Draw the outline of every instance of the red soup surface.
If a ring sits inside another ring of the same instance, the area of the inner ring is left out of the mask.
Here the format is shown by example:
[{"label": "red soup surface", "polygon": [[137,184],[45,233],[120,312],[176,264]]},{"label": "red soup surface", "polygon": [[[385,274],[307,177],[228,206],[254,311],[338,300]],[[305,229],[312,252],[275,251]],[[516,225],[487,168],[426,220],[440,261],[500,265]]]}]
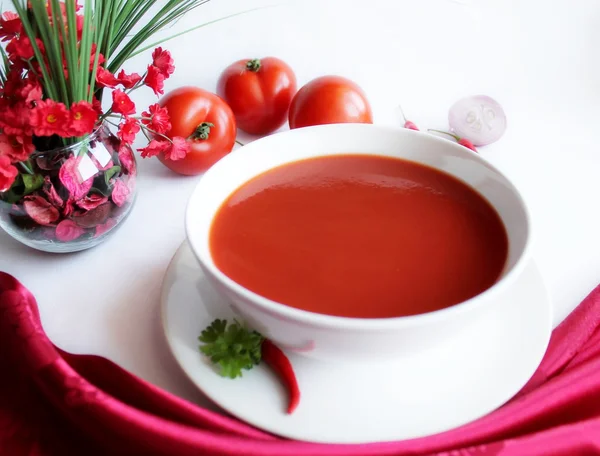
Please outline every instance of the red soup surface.
[{"label": "red soup surface", "polygon": [[210,234],[210,246],[212,257],[218,269],[237,283],[262,296],[289,306],[317,313],[346,317],[385,318],[419,314],[448,307],[481,293],[497,281],[506,262],[508,242],[504,225],[494,208],[477,192],[452,176],[427,166],[401,159],[367,155],[340,155],[301,160],[272,169],[245,183],[224,202],[214,218]]}]

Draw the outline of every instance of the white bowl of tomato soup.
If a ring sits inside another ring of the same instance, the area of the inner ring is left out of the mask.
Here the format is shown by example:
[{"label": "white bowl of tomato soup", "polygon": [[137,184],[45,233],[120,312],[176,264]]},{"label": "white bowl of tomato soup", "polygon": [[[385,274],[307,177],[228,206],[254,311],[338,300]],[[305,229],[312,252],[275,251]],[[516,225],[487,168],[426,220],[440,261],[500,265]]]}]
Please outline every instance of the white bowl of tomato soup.
[{"label": "white bowl of tomato soup", "polygon": [[216,290],[227,297],[234,311],[251,327],[288,350],[321,359],[334,360],[378,359],[417,352],[443,342],[488,312],[497,312],[502,305],[501,292],[521,273],[529,256],[531,231],[528,210],[520,194],[510,180],[478,154],[448,140],[417,131],[364,124],[335,124],[295,129],[259,139],[226,156],[205,173],[192,194],[186,214],[187,238],[203,272]]}]

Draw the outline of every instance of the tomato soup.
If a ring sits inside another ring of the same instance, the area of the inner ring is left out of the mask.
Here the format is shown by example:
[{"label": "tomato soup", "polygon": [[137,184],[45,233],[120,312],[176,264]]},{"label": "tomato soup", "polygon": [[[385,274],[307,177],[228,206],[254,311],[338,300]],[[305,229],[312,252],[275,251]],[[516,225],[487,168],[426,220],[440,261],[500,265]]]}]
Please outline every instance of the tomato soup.
[{"label": "tomato soup", "polygon": [[345,317],[384,318],[421,314],[454,305],[485,291],[497,281],[507,260],[508,241],[505,228],[497,212],[478,192],[452,176],[433,168],[402,159],[368,155],[339,155],[305,159],[269,170],[242,185],[224,202],[214,218],[210,233],[210,251],[217,268],[237,283],[262,296],[292,307],[318,313]]}]

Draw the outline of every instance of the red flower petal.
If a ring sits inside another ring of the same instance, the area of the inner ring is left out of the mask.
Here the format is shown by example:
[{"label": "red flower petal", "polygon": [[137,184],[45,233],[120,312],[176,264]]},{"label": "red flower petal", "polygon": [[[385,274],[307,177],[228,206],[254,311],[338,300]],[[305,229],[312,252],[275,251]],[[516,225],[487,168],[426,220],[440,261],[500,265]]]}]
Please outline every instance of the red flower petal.
[{"label": "red flower petal", "polygon": [[11,187],[19,173],[16,167],[11,164],[11,160],[6,156],[0,155],[0,192],[6,191]]},{"label": "red flower petal", "polygon": [[174,61],[169,51],[165,50],[158,46],[153,52],[152,56],[153,60],[153,64],[161,73],[165,79],[169,77],[173,73],[175,69],[174,64],[173,66]]},{"label": "red flower petal", "polygon": [[70,220],[63,220],[57,225],[56,230],[56,237],[59,241],[66,242],[72,241],[82,236],[85,232],[85,230],[77,225],[74,221]]},{"label": "red flower petal", "polygon": [[129,89],[133,88],[137,84],[141,81],[142,78],[143,77],[136,73],[126,74],[124,70],[121,70],[117,77],[118,83],[122,84],[124,88]]},{"label": "red flower petal", "polygon": [[101,195],[96,194],[92,194],[77,202],[77,206],[87,211],[92,210],[105,203],[108,201],[108,198]]},{"label": "red flower petal", "polygon": [[114,113],[122,114],[126,116],[135,114],[136,110],[135,105],[128,95],[122,91],[117,89],[113,91],[112,96],[113,100],[112,109]]},{"label": "red flower petal", "polygon": [[140,130],[139,124],[137,120],[133,118],[125,118],[125,120],[119,125],[119,129],[117,133],[118,137],[126,144],[131,144],[135,139],[135,137]]},{"label": "red flower petal", "polygon": [[122,207],[127,201],[131,192],[128,186],[121,180],[117,180],[114,185],[111,197],[113,201],[118,207]]},{"label": "red flower petal", "polygon": [[81,101],[77,103],[73,103],[70,110],[69,133],[73,136],[82,136],[92,132],[98,120],[98,114],[92,104],[84,101]]},{"label": "red flower petal", "polygon": [[114,88],[119,82],[115,76],[109,71],[102,67],[97,67],[96,82],[99,87],[105,87]]},{"label": "red flower petal", "polygon": [[142,122],[155,132],[161,134],[166,134],[171,128],[170,118],[168,112],[166,108],[162,107],[158,104],[154,104],[149,107],[149,111],[142,113]]},{"label": "red flower petal", "polygon": [[144,83],[154,91],[157,96],[164,94],[164,83],[165,77],[158,68],[152,65],[148,65],[147,74],[145,80],[144,78]]},{"label": "red flower petal", "polygon": [[175,161],[185,158],[190,150],[190,144],[185,138],[181,137],[174,137],[172,140],[173,142],[170,148],[165,153],[165,159]]},{"label": "red flower petal", "polygon": [[34,128],[35,135],[40,136],[51,136],[55,134],[64,137],[70,137],[68,129],[70,117],[69,112],[64,104],[48,99],[39,101],[36,106],[32,111],[31,122]]},{"label": "red flower petal", "polygon": [[93,182],[93,177],[83,181],[79,172],[78,171],[78,166],[81,159],[77,157],[71,157],[63,164],[59,172],[59,178],[61,182],[69,192],[71,196],[71,198],[77,201],[83,198],[91,189]]},{"label": "red flower petal", "polygon": [[166,151],[171,147],[171,143],[166,140],[151,140],[147,147],[138,149],[143,159],[144,158],[148,158],[156,156]]},{"label": "red flower petal", "polygon": [[58,220],[60,215],[58,210],[45,199],[39,196],[29,196],[25,198],[23,205],[27,214],[37,223],[41,225],[49,225]]}]

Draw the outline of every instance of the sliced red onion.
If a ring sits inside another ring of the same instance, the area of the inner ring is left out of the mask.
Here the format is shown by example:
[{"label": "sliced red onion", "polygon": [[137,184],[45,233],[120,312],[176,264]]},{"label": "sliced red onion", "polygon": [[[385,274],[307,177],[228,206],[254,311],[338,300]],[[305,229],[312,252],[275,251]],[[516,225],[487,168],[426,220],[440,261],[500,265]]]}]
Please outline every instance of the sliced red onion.
[{"label": "sliced red onion", "polygon": [[492,143],[498,140],[505,133],[507,126],[507,121],[505,113],[503,109],[499,103],[490,97],[483,95],[477,95],[464,98],[456,102],[449,110],[449,125],[453,132],[460,137],[468,139],[476,146],[484,146]]}]

